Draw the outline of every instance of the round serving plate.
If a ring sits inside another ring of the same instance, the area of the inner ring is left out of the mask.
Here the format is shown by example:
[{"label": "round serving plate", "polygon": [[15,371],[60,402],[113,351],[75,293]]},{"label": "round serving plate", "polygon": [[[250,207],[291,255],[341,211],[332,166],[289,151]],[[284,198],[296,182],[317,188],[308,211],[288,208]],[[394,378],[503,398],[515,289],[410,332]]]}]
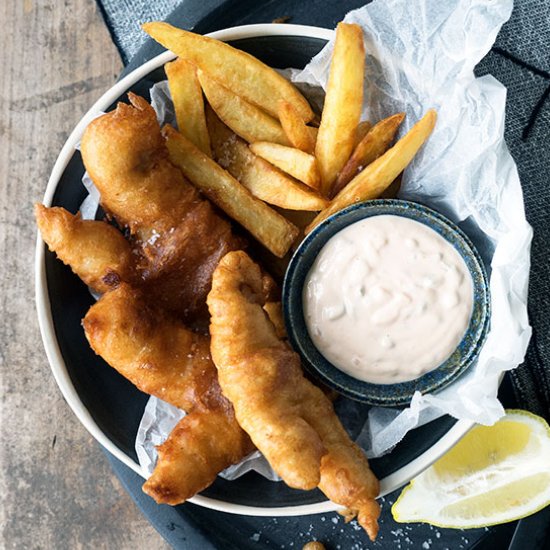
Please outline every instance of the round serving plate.
[{"label": "round serving plate", "polygon": [[[38,234],[36,252],[36,301],[41,334],[52,371],[65,399],[78,418],[94,438],[119,460],[143,477],[134,448],[135,437],[148,396],[142,393],[90,350],[80,322],[94,301],[85,285],[47,249]],[[88,123],[101,112],[112,110],[119,100],[124,101],[129,90],[149,99],[149,89],[156,82],[165,78],[163,65],[175,57],[171,52],[164,52],[137,68],[118,82],[98,100],[77,125],[66,142],[55,164],[47,186],[43,203],[48,206],[62,206],[73,213],[77,212],[87,193],[81,182],[84,168],[80,154],[76,147]],[[290,489],[283,482],[271,482],[255,473],[249,473],[236,480],[227,481],[219,477],[210,487],[189,500],[195,504],[230,513],[265,516],[299,515],[328,512],[339,508],[317,490],[307,492]],[[471,427],[472,423],[445,416],[409,432],[388,455],[371,460],[371,467],[381,481],[381,496],[405,484],[436,460],[457,442]],[[333,31],[309,26],[270,24],[238,26],[208,34],[254,55],[274,68],[303,67],[333,36]]]}]

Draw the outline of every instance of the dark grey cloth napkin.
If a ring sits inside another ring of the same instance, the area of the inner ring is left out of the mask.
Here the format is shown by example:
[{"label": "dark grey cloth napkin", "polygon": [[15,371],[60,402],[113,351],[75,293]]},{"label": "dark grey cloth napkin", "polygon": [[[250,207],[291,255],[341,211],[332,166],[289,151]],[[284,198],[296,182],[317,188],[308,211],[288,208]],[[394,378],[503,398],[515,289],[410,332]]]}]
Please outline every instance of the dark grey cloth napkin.
[{"label": "dark grey cloth napkin", "polygon": [[125,66],[133,56],[147,37],[140,29],[141,23],[158,20],[163,20],[180,4],[182,0],[158,0],[154,1],[144,0],[96,0],[111,34],[113,40],[119,51]]}]

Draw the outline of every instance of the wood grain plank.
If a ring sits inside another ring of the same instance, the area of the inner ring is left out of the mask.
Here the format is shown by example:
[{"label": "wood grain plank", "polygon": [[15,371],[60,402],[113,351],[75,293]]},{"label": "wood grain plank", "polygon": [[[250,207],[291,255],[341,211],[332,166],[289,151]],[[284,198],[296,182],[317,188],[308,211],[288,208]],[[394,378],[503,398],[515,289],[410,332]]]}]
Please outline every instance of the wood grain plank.
[{"label": "wood grain plank", "polygon": [[55,159],[70,131],[89,107],[115,80],[122,65],[94,2],[90,0],[24,0],[0,2],[0,58],[3,74],[0,83],[0,432],[0,548],[166,548],[165,543],[140,514],[111,471],[101,451],[64,402],[51,374],[39,335],[34,304],[33,262],[36,231],[32,214],[32,203],[41,200]]}]

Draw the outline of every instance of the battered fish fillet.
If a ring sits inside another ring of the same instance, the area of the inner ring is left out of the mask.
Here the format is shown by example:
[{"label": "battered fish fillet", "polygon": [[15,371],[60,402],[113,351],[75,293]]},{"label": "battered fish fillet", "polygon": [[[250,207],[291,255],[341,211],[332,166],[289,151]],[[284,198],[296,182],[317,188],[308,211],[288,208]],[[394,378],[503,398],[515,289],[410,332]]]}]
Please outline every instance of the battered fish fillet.
[{"label": "battered fish fillet", "polygon": [[253,444],[234,418],[233,408],[225,409],[221,407],[214,409],[202,410],[196,409],[182,419],[172,431],[165,442],[157,448],[159,457],[154,471],[143,486],[143,491],[159,503],[174,505],[180,504],[209,486],[215,479],[217,474],[229,466],[237,463],[254,450]]},{"label": "battered fish fillet", "polygon": [[241,460],[254,449],[250,439],[237,423],[231,403],[222,395],[217,379],[217,373],[209,352],[209,337],[191,332],[179,321],[148,302],[141,292],[123,283],[116,289],[103,295],[99,301],[91,307],[83,321],[85,332],[92,349],[121,374],[142,390],[188,412],[158,449],[159,457],[155,470],[142,489],[159,503],[179,504],[210,485],[220,471]]},{"label": "battered fish fillet", "polygon": [[34,211],[37,223],[43,239],[51,250],[80,277],[83,282],[98,292],[103,293],[116,286],[122,281],[130,282],[133,278],[134,263],[130,245],[120,232],[108,223],[102,221],[82,220],[79,214],[73,215],[63,208],[58,207],[48,208],[41,204],[36,204]]},{"label": "battered fish fillet", "polygon": [[93,120],[85,130],[81,143],[81,151],[86,170],[100,192],[102,206],[113,215],[121,224],[129,227],[133,233],[145,232],[148,237],[152,228],[160,232],[177,226],[194,206],[201,202],[197,191],[184,178],[180,170],[170,163],[167,151],[154,110],[145,98],[129,93],[130,105],[120,102],[115,110]]},{"label": "battered fish fillet", "polygon": [[188,412],[197,405],[208,407],[210,391],[213,385],[217,385],[216,370],[211,360],[208,337],[188,330],[179,320],[173,319],[163,311],[149,302],[141,292],[123,283],[116,289],[103,295],[88,311],[82,322],[90,347],[112,367],[142,391],[155,396]]},{"label": "battered fish fillet", "polygon": [[207,319],[205,300],[210,287],[212,273],[221,258],[229,251],[242,247],[243,242],[232,234],[230,224],[215,213],[209,202],[201,198],[196,189],[186,181],[180,170],[170,163],[166,146],[154,110],[144,98],[129,93],[132,106],[120,102],[115,110],[92,121],[85,131],[81,144],[83,161],[90,176],[100,193],[102,207],[122,226],[128,227],[144,261],[137,267],[142,280],[141,286],[165,308],[176,313],[186,322],[193,322],[198,317]]},{"label": "battered fish fillet", "polygon": [[211,351],[223,392],[233,404],[238,422],[281,477],[292,487],[310,489],[317,486],[334,502],[347,508],[355,515],[373,541],[378,533],[377,519],[381,510],[375,500],[379,490],[379,482],[369,468],[367,459],[357,445],[352,442],[335,414],[331,403],[322,391],[304,378],[298,355],[284,342],[277,337],[274,327],[263,309],[262,282],[260,270],[245,253],[240,251],[226,254],[214,272],[212,287],[207,299],[211,317]]}]

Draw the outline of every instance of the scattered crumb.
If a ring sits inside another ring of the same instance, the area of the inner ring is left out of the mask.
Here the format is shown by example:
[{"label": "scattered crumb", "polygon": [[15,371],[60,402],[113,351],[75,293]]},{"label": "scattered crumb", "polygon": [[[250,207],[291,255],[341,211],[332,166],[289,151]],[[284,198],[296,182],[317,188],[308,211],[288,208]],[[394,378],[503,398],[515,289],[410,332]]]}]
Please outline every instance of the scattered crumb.
[{"label": "scattered crumb", "polygon": [[291,16],[287,15],[279,17],[278,17],[272,20],[272,23],[277,24],[287,23],[291,18]]}]

